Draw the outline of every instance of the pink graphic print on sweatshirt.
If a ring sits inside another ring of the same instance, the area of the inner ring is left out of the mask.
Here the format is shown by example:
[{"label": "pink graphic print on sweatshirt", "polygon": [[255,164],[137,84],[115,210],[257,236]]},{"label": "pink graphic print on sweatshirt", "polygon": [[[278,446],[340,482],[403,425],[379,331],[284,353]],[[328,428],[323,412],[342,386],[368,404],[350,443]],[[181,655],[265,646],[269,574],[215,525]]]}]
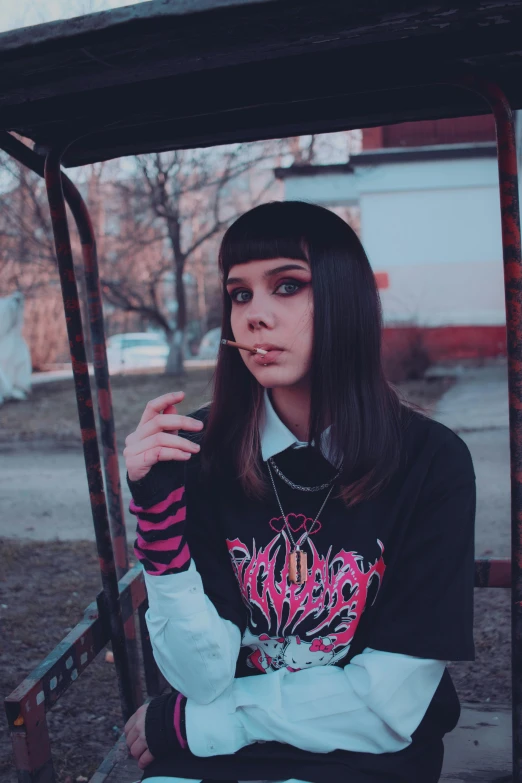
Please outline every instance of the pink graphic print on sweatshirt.
[{"label": "pink graphic print on sweatshirt", "polygon": [[[253,649],[247,660],[248,665],[261,671],[268,672],[284,667],[294,671],[316,665],[326,665],[342,659],[347,653],[365,607],[370,587],[376,579],[375,600],[386,568],[383,557],[384,545],[377,539],[381,553],[374,563],[368,562],[362,555],[342,549],[333,556],[331,546],[325,556],[321,556],[310,538],[303,544],[308,556],[308,580],[300,586],[288,582],[288,556],[292,547],[284,529],[264,547],[257,550],[254,540],[252,551],[238,538],[226,541],[244,602],[251,609],[256,606],[267,620],[267,627],[276,629],[276,636],[254,635],[251,623],[244,635],[242,645]],[[313,520],[300,516],[289,515],[292,532],[305,531]],[[277,574],[276,559],[283,544],[285,549],[284,565]],[[270,520],[271,527],[276,530],[282,529],[283,519]],[[304,620],[308,630],[303,631]],[[283,615],[287,618],[283,626]]]}]

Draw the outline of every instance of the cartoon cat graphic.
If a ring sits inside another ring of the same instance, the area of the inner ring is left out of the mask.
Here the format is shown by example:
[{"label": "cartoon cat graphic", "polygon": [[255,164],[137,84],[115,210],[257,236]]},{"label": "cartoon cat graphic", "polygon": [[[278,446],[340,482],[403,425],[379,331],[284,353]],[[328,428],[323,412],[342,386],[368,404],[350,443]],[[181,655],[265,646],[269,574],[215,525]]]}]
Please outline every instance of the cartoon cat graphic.
[{"label": "cartoon cat graphic", "polygon": [[247,628],[243,636],[242,645],[253,648],[253,652],[248,657],[246,662],[249,667],[258,669],[261,671],[266,672],[272,669],[279,669],[283,664],[283,648],[286,641],[284,637],[271,638],[265,633],[255,637]]},{"label": "cartoon cat graphic", "polygon": [[335,642],[329,637],[316,638],[311,642],[303,641],[298,635],[291,637],[287,637],[286,644],[283,651],[283,658],[284,664],[289,671],[296,671],[318,665],[326,665],[334,659],[334,652]]}]

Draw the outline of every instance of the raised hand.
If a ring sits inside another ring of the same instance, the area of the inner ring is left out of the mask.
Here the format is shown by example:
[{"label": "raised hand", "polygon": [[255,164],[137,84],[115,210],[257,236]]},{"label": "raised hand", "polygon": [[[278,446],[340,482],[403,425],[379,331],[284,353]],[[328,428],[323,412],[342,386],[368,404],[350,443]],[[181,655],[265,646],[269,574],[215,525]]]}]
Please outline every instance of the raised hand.
[{"label": "raised hand", "polygon": [[199,452],[200,446],[179,435],[180,430],[197,432],[202,430],[204,424],[197,419],[178,414],[176,407],[183,399],[185,394],[182,390],[163,395],[148,402],[136,430],[127,436],[123,453],[130,481],[137,481],[143,478],[155,463],[168,460],[187,461],[195,453]]}]

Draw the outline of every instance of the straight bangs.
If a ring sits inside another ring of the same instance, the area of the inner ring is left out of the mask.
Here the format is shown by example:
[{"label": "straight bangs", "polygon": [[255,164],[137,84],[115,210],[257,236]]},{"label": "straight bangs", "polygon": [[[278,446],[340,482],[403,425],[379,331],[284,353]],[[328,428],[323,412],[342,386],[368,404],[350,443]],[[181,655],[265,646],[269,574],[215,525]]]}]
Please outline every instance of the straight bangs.
[{"label": "straight bangs", "polygon": [[308,261],[303,244],[304,238],[299,227],[285,221],[278,221],[275,225],[265,216],[257,214],[252,210],[237,220],[226,233],[222,242],[219,255],[219,268],[225,280],[233,266],[256,260],[268,260],[278,258],[287,258],[297,260]]},{"label": "straight bangs", "polygon": [[[394,389],[385,379],[381,359],[382,314],[376,280],[365,252],[354,230],[331,210],[307,202],[285,201],[261,204],[240,217],[226,230],[219,252],[223,299],[222,338],[234,339],[230,319],[232,304],[225,284],[232,266],[256,261],[284,258],[306,261],[311,265],[314,309],[311,372],[309,441],[319,445],[322,432],[332,424],[331,441],[334,457],[343,460],[339,496],[348,507],[379,493],[399,465],[401,412],[405,407]],[[259,432],[263,403],[264,388],[248,370],[239,353],[220,345],[214,380],[214,391],[203,439],[201,454],[203,469],[217,477],[231,468],[248,496],[262,500],[271,490],[263,470]]]}]

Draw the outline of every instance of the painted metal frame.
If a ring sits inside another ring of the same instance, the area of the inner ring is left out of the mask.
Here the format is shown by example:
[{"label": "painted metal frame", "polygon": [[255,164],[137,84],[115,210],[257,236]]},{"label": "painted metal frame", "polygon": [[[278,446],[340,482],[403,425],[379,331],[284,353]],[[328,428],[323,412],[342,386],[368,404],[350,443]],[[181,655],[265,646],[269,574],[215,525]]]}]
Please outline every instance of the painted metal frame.
[{"label": "painted metal frame", "polygon": [[[114,656],[123,719],[125,723],[143,702],[133,610],[123,608],[123,602],[130,600],[124,591],[132,590],[132,606],[139,616],[146,684],[149,697],[161,693],[167,684],[155,663],[144,617],[148,605],[139,563],[129,573],[129,568],[109,374],[108,370],[95,238],[87,208],[79,192],[67,176],[60,171],[60,151],[51,151],[45,160],[8,133],[0,131],[0,146],[15,158],[45,178],[49,201],[59,269],[88,483],[103,589],[94,603],[86,609],[83,619],[43,662],[5,699],[5,704],[19,781],[55,782],[45,713],[104,647],[111,641]],[[105,484],[109,498],[108,508],[103,482],[91,387],[85,352],[84,334],[65,207],[66,200],[71,210],[80,236],[88,301],[89,324],[94,356],[94,366],[104,463]]]},{"label": "painted metal frame", "polygon": [[[139,613],[147,691],[150,696],[161,693],[166,684],[154,661],[144,618],[148,600],[139,563],[129,571],[111,396],[94,234],[88,211],[73,183],[60,170],[61,157],[72,141],[50,151],[45,160],[6,132],[0,132],[0,147],[45,178],[57,254],[89,490],[103,589],[86,611],[83,619],[37,668],[6,698],[5,703],[19,783],[56,783],[45,714],[110,640],[113,648],[124,723],[142,702],[133,611]],[[496,121],[507,325],[511,483],[512,560],[476,560],[475,586],[512,588],[513,783],[522,783],[522,392],[522,271],[517,166],[513,113],[499,85],[472,77],[465,77],[453,83],[481,94],[489,102]],[[93,347],[97,403],[101,422],[105,480],[110,504],[104,490],[90,381],[87,366],[83,330],[65,204],[70,206],[80,235],[88,297],[89,324]],[[124,750],[122,737],[92,780],[101,783],[112,768],[112,761]]]},{"label": "painted metal frame", "polygon": [[466,76],[462,81],[463,86],[481,93],[490,105],[495,119],[497,142],[505,292],[507,331],[511,495],[511,632],[512,690],[512,783],[522,783],[522,436],[522,269],[520,216],[516,138],[513,112],[505,95],[497,83]]}]

